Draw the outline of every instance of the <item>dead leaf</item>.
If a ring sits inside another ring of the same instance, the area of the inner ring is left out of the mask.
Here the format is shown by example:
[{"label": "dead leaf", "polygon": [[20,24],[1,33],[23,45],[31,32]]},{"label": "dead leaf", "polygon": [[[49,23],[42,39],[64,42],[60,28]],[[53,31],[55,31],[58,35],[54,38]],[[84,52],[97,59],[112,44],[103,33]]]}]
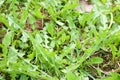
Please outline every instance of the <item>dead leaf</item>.
[{"label": "dead leaf", "polygon": [[36,29],[38,30],[42,30],[43,28],[43,23],[44,25],[43,19],[37,19],[36,22],[36,27],[37,25]]}]

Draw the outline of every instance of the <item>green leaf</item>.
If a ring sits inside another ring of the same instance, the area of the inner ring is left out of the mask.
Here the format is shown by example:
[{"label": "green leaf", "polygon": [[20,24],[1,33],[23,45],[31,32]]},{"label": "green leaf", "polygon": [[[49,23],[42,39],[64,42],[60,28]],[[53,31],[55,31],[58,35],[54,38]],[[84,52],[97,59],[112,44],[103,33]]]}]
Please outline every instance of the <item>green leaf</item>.
[{"label": "green leaf", "polygon": [[20,39],[24,42],[27,42],[28,38],[28,35],[24,34],[26,33],[24,32],[23,31],[22,36]]},{"label": "green leaf", "polygon": [[120,80],[120,74],[116,73],[112,73],[111,76],[104,79],[102,80]]},{"label": "green leaf", "polygon": [[52,23],[48,23],[46,24],[48,33],[52,36],[54,35],[54,25]]},{"label": "green leaf", "polygon": [[1,21],[4,25],[5,24],[6,27],[9,27],[9,24],[5,14],[0,14],[0,23]]},{"label": "green leaf", "polygon": [[76,28],[72,18],[69,16],[67,19],[70,29],[72,29]]},{"label": "green leaf", "polygon": [[99,57],[92,57],[94,58],[90,58],[86,63],[87,65],[98,64],[103,63],[103,59]]},{"label": "green leaf", "polygon": [[0,3],[0,8],[2,6],[5,1],[6,0],[1,0]]},{"label": "green leaf", "polygon": [[12,40],[13,35],[13,31],[10,31],[9,33],[8,31],[3,40],[3,45],[8,47],[10,44]]},{"label": "green leaf", "polygon": [[25,75],[21,75],[20,78],[20,80],[28,80],[28,77]]},{"label": "green leaf", "polygon": [[55,12],[51,6],[49,6],[48,9],[47,9],[50,15],[55,22],[56,20],[56,16]]},{"label": "green leaf", "polygon": [[63,57],[67,55],[72,52],[73,52],[73,51],[75,48],[75,44],[70,44],[69,46],[65,47],[64,48],[62,51],[61,57]]},{"label": "green leaf", "polygon": [[68,2],[61,11],[56,14],[65,14],[66,11],[74,9],[78,4],[77,0],[74,0],[74,4],[73,5],[71,0],[71,4],[69,0]]},{"label": "green leaf", "polygon": [[101,24],[103,25],[103,29],[106,29],[107,27],[107,21],[108,23],[107,16],[105,15],[101,15],[100,18]]},{"label": "green leaf", "polygon": [[77,76],[76,77],[74,73],[73,75],[73,73],[69,71],[66,75],[67,80],[79,80]]},{"label": "green leaf", "polygon": [[81,48],[81,44],[79,40],[77,40],[76,43],[76,48],[80,49]]},{"label": "green leaf", "polygon": [[7,54],[8,49],[7,51],[7,49],[10,44],[11,44],[13,35],[14,34],[12,30],[11,32],[7,32],[7,34],[5,36],[3,40],[3,46],[4,44],[2,51],[3,49],[3,53],[6,54]]},{"label": "green leaf", "polygon": [[18,24],[16,18],[12,17],[8,15],[8,17],[7,15],[8,20],[11,30],[14,30],[22,28],[21,27],[19,24],[19,22]]},{"label": "green leaf", "polygon": [[15,48],[11,47],[8,54],[8,62],[16,63],[18,59],[17,54],[18,56],[18,52]]},{"label": "green leaf", "polygon": [[112,45],[114,44],[109,44],[110,48],[112,52],[113,58],[112,56],[113,60],[117,54],[117,50],[116,46]]},{"label": "green leaf", "polygon": [[23,10],[21,15],[21,19],[20,20],[22,24],[25,24],[28,16],[28,10]]},{"label": "green leaf", "polygon": [[106,0],[100,0],[104,3],[106,3],[108,1]]},{"label": "green leaf", "polygon": [[65,24],[59,21],[56,21],[56,22],[58,25],[63,26]]},{"label": "green leaf", "polygon": [[29,17],[29,23],[32,24],[36,22],[36,20],[34,16],[30,14],[28,15]]}]

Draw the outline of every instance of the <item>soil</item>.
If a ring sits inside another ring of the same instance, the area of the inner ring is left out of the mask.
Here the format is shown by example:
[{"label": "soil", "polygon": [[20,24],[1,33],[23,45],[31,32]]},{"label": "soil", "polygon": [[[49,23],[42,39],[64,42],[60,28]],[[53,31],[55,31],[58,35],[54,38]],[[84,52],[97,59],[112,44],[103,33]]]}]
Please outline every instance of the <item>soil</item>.
[{"label": "soil", "polygon": [[92,11],[93,7],[93,4],[86,0],[79,0],[79,2],[80,6],[76,7],[76,10],[80,11],[81,13],[86,12],[88,13]]}]

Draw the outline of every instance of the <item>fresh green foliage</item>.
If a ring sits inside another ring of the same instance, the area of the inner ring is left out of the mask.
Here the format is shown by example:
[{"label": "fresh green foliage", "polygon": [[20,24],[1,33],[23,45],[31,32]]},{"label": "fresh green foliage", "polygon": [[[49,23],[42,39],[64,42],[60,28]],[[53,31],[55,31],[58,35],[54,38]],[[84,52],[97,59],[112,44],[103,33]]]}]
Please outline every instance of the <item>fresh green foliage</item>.
[{"label": "fresh green foliage", "polygon": [[0,47],[0,80],[120,80],[120,64],[119,66],[120,60],[120,4],[120,0],[90,0],[90,1],[94,7],[91,12],[87,13],[85,12],[81,13],[80,10],[75,9],[79,4],[79,0],[0,0],[0,42],[1,40]]},{"label": "fresh green foliage", "polygon": [[113,74],[112,72],[111,77],[106,78],[103,80],[119,80],[120,78],[120,74],[114,73]]}]

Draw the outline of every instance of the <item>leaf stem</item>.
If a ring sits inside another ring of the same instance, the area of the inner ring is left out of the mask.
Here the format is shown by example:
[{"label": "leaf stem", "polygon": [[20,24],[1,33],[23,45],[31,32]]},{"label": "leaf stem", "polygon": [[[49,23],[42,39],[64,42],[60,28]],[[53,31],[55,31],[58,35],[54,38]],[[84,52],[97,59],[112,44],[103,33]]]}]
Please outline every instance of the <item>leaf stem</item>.
[{"label": "leaf stem", "polygon": [[111,18],[109,26],[109,30],[110,29],[113,23],[113,13],[110,13]]}]

